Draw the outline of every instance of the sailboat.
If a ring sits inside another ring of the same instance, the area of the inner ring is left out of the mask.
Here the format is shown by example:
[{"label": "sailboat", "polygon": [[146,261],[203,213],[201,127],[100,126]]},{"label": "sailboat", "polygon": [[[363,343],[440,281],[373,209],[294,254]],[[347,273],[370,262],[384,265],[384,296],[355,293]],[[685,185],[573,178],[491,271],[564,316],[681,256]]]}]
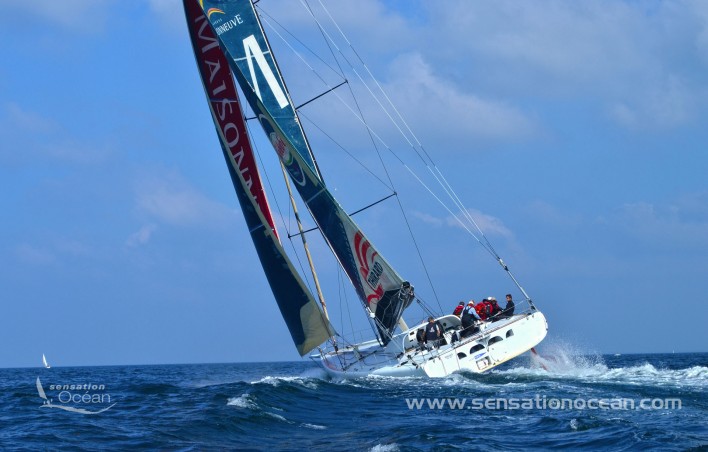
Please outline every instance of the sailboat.
[{"label": "sailboat", "polygon": [[48,369],[52,367],[49,365],[45,355],[43,353],[42,356],[42,362],[44,367]]},{"label": "sailboat", "polygon": [[[416,335],[429,322],[423,321],[411,327],[403,320],[403,312],[416,302],[432,315],[411,282],[401,276],[342,207],[326,184],[269,43],[255,5],[249,0],[183,0],[190,38],[213,122],[246,223],[269,285],[298,352],[315,360],[331,375],[353,377],[370,375],[443,377],[457,371],[485,372],[529,350],[543,340],[548,329],[546,320],[500,257],[493,253],[497,261],[524,295],[525,301],[517,303],[514,315],[477,323],[473,334],[463,330],[460,318],[455,315],[434,315],[433,322],[439,326],[443,337],[432,346],[417,339]],[[371,326],[374,338],[357,342],[338,333],[332,323],[314,269],[315,295],[298,271],[286,252],[275,224],[255,154],[244,111],[246,104],[255,114],[256,119],[279,158],[300,232],[293,235],[301,237],[308,261],[313,269],[303,228],[298,215],[292,185],[301,199],[325,242],[353,289]]]}]

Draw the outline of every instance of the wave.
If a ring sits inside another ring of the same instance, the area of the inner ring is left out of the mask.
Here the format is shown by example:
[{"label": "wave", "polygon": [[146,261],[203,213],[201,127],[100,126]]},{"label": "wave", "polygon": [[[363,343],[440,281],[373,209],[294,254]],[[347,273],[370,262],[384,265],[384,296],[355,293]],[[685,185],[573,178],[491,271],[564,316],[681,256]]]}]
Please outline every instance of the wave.
[{"label": "wave", "polygon": [[600,380],[619,381],[629,384],[638,384],[645,385],[649,384],[657,386],[685,386],[708,387],[708,367],[696,366],[684,369],[665,369],[657,368],[651,364],[646,363],[635,367],[609,369],[605,374],[600,376]]}]

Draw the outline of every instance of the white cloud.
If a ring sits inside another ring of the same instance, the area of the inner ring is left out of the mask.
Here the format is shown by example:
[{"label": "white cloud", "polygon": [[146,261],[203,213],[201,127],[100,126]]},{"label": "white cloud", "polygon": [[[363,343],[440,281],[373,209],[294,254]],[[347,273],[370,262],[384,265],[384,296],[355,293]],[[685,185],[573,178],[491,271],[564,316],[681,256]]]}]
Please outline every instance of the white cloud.
[{"label": "white cloud", "polygon": [[[467,211],[469,215],[486,236],[497,236],[507,238],[513,238],[513,233],[504,224],[500,219],[491,215],[480,212],[479,210],[468,208]],[[427,224],[437,227],[444,227],[442,226],[464,229],[466,228],[477,236],[479,236],[479,230],[467,220],[461,212],[455,216],[451,215],[444,218],[439,218],[429,214],[418,211],[413,211],[412,215]]]},{"label": "white cloud", "polygon": [[14,102],[8,102],[3,105],[0,111],[0,135],[3,145],[0,149],[0,156],[9,161],[21,161],[36,164],[36,157],[49,158],[71,163],[90,164],[103,161],[111,152],[105,145],[97,146],[72,137],[68,133],[59,122],[34,111],[29,110]]},{"label": "white cloud", "polygon": [[452,1],[445,7],[430,10],[432,24],[439,35],[429,34],[430,47],[442,48],[450,41],[460,59],[458,70],[471,75],[467,80],[472,84],[484,84],[488,92],[494,92],[542,96],[550,100],[557,98],[573,98],[590,99],[605,107],[610,117],[621,125],[635,128],[674,127],[698,118],[700,113],[695,104],[705,105],[708,98],[708,81],[705,76],[708,42],[708,8],[704,2],[609,2],[602,1],[566,2],[555,0],[530,2],[504,1],[471,4],[465,1]]},{"label": "white cloud", "polygon": [[9,129],[19,129],[24,132],[41,133],[50,133],[59,131],[61,129],[56,122],[35,112],[29,111],[23,108],[15,102],[7,102],[3,107],[4,112],[1,127]]},{"label": "white cloud", "polygon": [[484,99],[464,90],[439,76],[420,54],[414,53],[401,56],[391,63],[390,68],[392,74],[386,88],[391,97],[398,100],[397,104],[401,111],[414,112],[415,129],[426,127],[435,130],[436,134],[451,141],[466,142],[475,138],[494,138],[498,140],[511,140],[528,136],[534,132],[535,126],[533,121],[517,108],[498,101]]},{"label": "white cloud", "polygon": [[24,243],[17,246],[16,245],[15,252],[20,261],[35,265],[46,265],[56,263],[56,256],[50,251],[43,249]]},{"label": "white cloud", "polygon": [[129,236],[126,241],[126,245],[129,247],[136,247],[148,243],[153,233],[157,228],[157,226],[153,224],[148,224],[140,228],[140,229]]},{"label": "white cloud", "polygon": [[178,32],[182,32],[186,33],[184,10],[183,9],[182,2],[177,0],[149,0],[150,8],[152,11],[159,19],[164,26],[169,29]]},{"label": "white cloud", "polygon": [[172,171],[163,174],[144,177],[136,185],[136,203],[139,211],[157,220],[168,224],[180,226],[199,226],[220,227],[229,222],[233,221],[234,212],[223,205],[208,198],[193,187],[176,172]]},{"label": "white cloud", "polygon": [[582,218],[577,214],[564,211],[555,206],[540,200],[536,200],[530,204],[524,209],[526,214],[527,215],[541,222],[552,225],[565,228],[579,226],[582,222]]},{"label": "white cloud", "polygon": [[631,105],[621,102],[610,107],[610,116],[619,123],[629,128],[641,128],[650,126],[668,128],[686,123],[695,116],[694,108],[695,100],[689,88],[677,76],[670,76],[664,84],[644,93],[641,97],[627,100]]},{"label": "white cloud", "polygon": [[411,213],[412,216],[418,219],[424,223],[437,227],[441,226],[446,222],[442,219],[429,214],[414,210]]},{"label": "white cloud", "polygon": [[645,202],[630,203],[622,205],[613,215],[603,218],[603,222],[611,226],[618,227],[635,239],[641,240],[649,246],[659,246],[666,245],[672,247],[680,246],[689,248],[694,251],[704,247],[708,246],[708,192],[702,192],[682,196],[670,203],[660,204]]},{"label": "white cloud", "polygon": [[[511,230],[509,230],[499,218],[468,207],[467,212],[484,234],[488,236],[497,236],[509,239],[513,238],[513,234]],[[452,226],[461,227],[460,222],[455,217],[451,216],[446,219],[447,224]],[[468,226],[476,236],[479,232],[472,226]]]},{"label": "white cloud", "polygon": [[0,20],[20,20],[24,23],[35,23],[37,18],[46,22],[58,25],[64,28],[82,32],[94,32],[102,30],[109,16],[109,10],[114,0],[64,0],[60,1],[50,0],[24,0],[20,2],[10,1],[0,2]]}]

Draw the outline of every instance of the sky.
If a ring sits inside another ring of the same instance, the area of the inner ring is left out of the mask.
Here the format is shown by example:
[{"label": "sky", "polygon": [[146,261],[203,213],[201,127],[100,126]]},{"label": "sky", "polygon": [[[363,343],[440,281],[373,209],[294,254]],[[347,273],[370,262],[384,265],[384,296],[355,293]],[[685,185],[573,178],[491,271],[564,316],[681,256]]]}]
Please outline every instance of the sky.
[{"label": "sky", "polygon": [[[441,2],[363,0],[356,2],[329,1],[326,6],[499,253],[548,319],[550,341],[565,342],[585,353],[707,352],[708,274],[708,3],[697,1],[552,1]],[[54,366],[299,360],[252,247],[213,129],[179,1],[32,0],[0,4],[0,199],[0,367],[39,366],[43,352]],[[381,130],[380,135],[393,149],[382,154],[428,272],[423,269],[397,202],[390,199],[354,217],[382,253],[433,308],[451,312],[458,301],[519,292],[490,257],[411,176],[398,158],[415,168],[416,158],[394,133]],[[366,135],[335,95],[329,95],[300,110],[326,183],[346,210],[354,211],[391,193],[377,153],[355,142]],[[263,0],[258,5],[270,17],[266,27],[296,105],[326,90],[268,28],[278,22],[300,39],[326,51],[320,34],[299,2]],[[365,317],[320,237],[309,235],[335,326],[341,331],[367,330]],[[295,231],[279,177],[272,150],[254,131],[253,139],[274,192],[270,199],[282,230]],[[319,127],[331,132],[356,160],[319,132]],[[424,313],[416,306],[404,315],[410,323],[422,319]],[[352,76],[351,89],[361,90],[361,83]],[[372,111],[372,125],[384,118]]]}]

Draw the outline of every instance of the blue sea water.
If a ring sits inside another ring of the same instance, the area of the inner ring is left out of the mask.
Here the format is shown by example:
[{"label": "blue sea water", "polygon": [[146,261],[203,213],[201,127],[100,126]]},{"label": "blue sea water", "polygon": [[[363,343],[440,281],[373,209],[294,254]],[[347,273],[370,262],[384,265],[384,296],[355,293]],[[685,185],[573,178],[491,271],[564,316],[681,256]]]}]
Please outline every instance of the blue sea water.
[{"label": "blue sea water", "polygon": [[[578,355],[561,348],[544,350],[541,360],[528,354],[484,375],[460,374],[441,379],[404,378],[329,379],[313,362],[88,367],[0,369],[0,449],[103,450],[147,449],[168,450],[429,450],[550,449],[559,448],[621,450],[652,449],[677,450],[708,449],[708,354]],[[483,405],[506,399],[506,410]],[[628,400],[638,405],[644,400],[649,409],[630,408]],[[592,400],[606,404],[604,408],[589,409]],[[108,409],[93,415],[71,410],[66,407],[93,412]],[[664,399],[680,399],[680,407]],[[408,406],[421,400],[421,408]],[[519,409],[509,408],[515,399]],[[616,406],[624,399],[625,407]]]}]

